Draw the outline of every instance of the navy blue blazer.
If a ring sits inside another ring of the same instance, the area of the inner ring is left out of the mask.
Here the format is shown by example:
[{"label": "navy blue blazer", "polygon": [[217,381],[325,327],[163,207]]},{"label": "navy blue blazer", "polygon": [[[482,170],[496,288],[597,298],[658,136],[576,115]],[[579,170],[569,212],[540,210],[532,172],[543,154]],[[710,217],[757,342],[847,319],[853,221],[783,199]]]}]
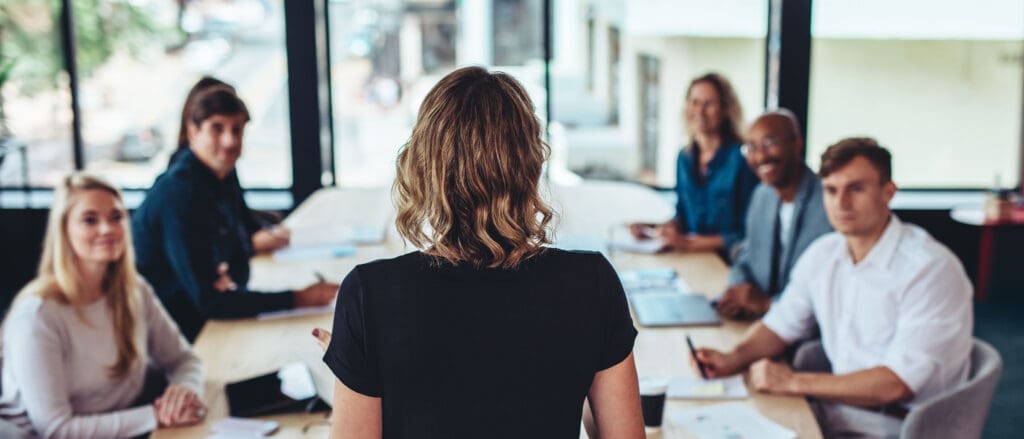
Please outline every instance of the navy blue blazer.
[{"label": "navy blue blazer", "polygon": [[[137,259],[137,269],[151,283],[160,299],[187,339],[194,340],[207,319],[249,317],[261,312],[292,308],[293,292],[258,293],[247,290],[249,275],[249,260],[253,254],[251,235],[260,228],[245,203],[236,173],[232,171],[224,180],[220,180],[189,150],[183,150],[166,172],[158,177],[143,202],[132,216],[132,230]],[[220,262],[228,262],[230,276],[240,289],[230,292],[218,292],[212,287],[217,277],[216,268]]]},{"label": "navy blue blazer", "polygon": [[[811,243],[819,237],[833,230],[824,208],[821,181],[806,164],[803,168],[803,175],[796,195],[794,209],[787,245],[781,247],[777,267],[772,267],[772,257],[774,240],[777,233],[778,218],[781,201],[776,190],[768,185],[762,185],[754,191],[746,221],[746,239],[740,248],[733,266],[730,271],[728,284],[752,283],[773,297],[783,290],[788,283],[790,271],[798,258]],[[778,270],[776,286],[773,291],[770,287],[772,269]]]}]

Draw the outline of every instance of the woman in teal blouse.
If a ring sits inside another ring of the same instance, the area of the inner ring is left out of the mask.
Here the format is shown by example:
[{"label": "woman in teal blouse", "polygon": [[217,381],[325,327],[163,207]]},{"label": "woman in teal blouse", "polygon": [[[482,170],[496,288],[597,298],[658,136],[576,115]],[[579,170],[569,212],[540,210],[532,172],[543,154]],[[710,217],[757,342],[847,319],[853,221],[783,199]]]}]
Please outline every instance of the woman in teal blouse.
[{"label": "woman in teal blouse", "polygon": [[668,249],[679,251],[717,251],[728,255],[744,235],[744,222],[748,203],[758,181],[740,152],[742,119],[742,111],[734,91],[727,79],[717,73],[708,73],[693,80],[687,90],[684,116],[691,142],[678,155],[676,192],[678,198],[675,217],[662,225],[634,224],[631,229],[636,238],[660,238]]}]

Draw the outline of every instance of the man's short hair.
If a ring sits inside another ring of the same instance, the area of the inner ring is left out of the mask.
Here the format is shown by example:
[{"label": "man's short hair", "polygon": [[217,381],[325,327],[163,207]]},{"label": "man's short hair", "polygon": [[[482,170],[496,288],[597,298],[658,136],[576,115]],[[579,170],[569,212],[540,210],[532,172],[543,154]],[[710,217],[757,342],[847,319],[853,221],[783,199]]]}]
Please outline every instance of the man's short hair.
[{"label": "man's short hair", "polygon": [[876,140],[866,137],[855,137],[843,139],[827,148],[821,157],[819,176],[824,178],[846,165],[857,157],[865,157],[880,174],[882,184],[891,181],[891,154],[887,149],[879,145]]}]

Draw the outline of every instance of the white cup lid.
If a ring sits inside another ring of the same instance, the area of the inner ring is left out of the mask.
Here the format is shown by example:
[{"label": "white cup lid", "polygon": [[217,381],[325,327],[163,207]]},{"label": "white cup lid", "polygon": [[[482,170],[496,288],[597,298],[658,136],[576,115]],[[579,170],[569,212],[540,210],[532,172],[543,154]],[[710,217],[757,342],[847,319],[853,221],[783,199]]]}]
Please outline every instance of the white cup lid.
[{"label": "white cup lid", "polygon": [[666,393],[668,385],[668,380],[664,378],[654,377],[642,377],[639,381],[639,389],[641,395],[658,395]]}]

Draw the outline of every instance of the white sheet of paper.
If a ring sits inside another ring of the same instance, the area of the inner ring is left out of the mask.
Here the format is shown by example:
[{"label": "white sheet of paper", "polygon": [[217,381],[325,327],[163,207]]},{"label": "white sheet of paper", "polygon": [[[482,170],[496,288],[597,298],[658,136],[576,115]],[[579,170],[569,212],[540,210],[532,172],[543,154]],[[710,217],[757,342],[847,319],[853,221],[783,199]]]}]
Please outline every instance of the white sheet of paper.
[{"label": "white sheet of paper", "polygon": [[666,414],[671,427],[684,429],[693,435],[702,439],[797,439],[796,433],[784,427],[765,417],[747,403],[738,402],[684,408],[675,408],[668,410]]},{"label": "white sheet of paper", "polygon": [[333,223],[325,223],[317,225],[310,225],[294,228],[291,232],[290,244],[294,246],[311,246],[348,244],[369,245],[381,243],[385,238],[385,227],[381,226],[361,224]]},{"label": "white sheet of paper", "polygon": [[271,320],[310,315],[315,315],[333,313],[335,308],[335,304],[333,301],[331,304],[322,306],[296,308],[276,311],[273,311],[261,313],[256,316],[258,320]]},{"label": "white sheet of paper", "polygon": [[748,397],[749,393],[741,374],[730,377],[706,380],[699,377],[675,377],[670,380],[669,387],[666,394],[667,398],[676,399],[718,400],[729,399],[743,399]]},{"label": "white sheet of paper", "polygon": [[215,434],[209,438],[249,438],[266,436],[271,434],[279,428],[279,424],[275,421],[271,421],[265,420],[230,417],[219,420],[213,425],[212,429]]},{"label": "white sheet of paper", "polygon": [[615,250],[619,250],[632,253],[645,254],[655,254],[662,250],[664,244],[658,239],[652,239],[640,240],[630,237],[621,237],[608,243],[608,248]]},{"label": "white sheet of paper", "polygon": [[355,255],[357,251],[355,246],[348,244],[313,244],[299,245],[293,244],[273,252],[273,258],[274,262],[286,262],[299,261],[313,259],[319,259],[338,258]]}]

